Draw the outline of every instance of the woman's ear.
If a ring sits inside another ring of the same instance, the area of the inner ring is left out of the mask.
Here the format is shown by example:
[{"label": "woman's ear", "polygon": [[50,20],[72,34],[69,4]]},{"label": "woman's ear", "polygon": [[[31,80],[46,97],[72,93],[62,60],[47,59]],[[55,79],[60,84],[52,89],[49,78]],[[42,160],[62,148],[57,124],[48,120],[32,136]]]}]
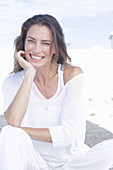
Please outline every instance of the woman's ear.
[{"label": "woman's ear", "polygon": [[52,63],[54,61],[56,61],[56,49],[54,44],[53,43],[52,50],[52,61],[51,59]]},{"label": "woman's ear", "polygon": [[52,56],[52,61],[56,60],[55,59],[55,53],[53,53]]},{"label": "woman's ear", "polygon": [[53,53],[51,61],[52,62],[58,63],[58,55],[57,57],[56,53]]}]

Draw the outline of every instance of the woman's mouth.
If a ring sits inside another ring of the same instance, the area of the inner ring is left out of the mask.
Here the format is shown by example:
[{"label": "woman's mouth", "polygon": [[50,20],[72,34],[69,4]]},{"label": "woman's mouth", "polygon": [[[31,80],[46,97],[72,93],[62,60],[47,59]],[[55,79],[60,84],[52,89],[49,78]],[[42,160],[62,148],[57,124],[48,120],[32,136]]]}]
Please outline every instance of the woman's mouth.
[{"label": "woman's mouth", "polygon": [[30,56],[32,59],[39,60],[43,59],[45,57],[40,56],[39,58],[39,56],[35,56],[30,54]]}]

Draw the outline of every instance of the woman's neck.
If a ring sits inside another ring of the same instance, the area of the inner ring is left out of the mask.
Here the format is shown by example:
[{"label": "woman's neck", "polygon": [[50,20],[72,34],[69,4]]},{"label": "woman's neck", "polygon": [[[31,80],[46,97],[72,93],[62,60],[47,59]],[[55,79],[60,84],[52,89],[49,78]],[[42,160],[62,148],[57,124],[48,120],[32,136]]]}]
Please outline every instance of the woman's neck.
[{"label": "woman's neck", "polygon": [[47,85],[49,80],[53,77],[56,76],[57,72],[58,74],[58,64],[52,63],[46,67],[41,68],[37,69],[36,74],[34,80],[35,84],[39,83],[43,86],[46,86]]}]

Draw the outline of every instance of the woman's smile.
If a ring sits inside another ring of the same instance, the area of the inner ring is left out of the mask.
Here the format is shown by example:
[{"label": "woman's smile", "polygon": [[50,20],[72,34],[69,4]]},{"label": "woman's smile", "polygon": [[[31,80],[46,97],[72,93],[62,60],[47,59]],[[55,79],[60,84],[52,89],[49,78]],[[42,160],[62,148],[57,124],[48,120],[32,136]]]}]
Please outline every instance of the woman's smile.
[{"label": "woman's smile", "polygon": [[38,56],[30,54],[30,57],[35,60],[41,60],[45,57],[43,56]]}]

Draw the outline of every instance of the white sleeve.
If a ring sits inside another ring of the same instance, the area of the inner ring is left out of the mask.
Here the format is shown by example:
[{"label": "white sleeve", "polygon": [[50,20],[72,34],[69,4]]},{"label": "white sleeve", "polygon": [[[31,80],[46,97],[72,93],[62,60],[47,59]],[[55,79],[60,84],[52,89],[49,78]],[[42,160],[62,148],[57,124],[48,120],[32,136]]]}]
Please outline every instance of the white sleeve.
[{"label": "white sleeve", "polygon": [[16,72],[15,74],[9,76],[4,79],[2,86],[3,100],[3,113],[5,112],[13,100],[20,86],[21,82],[20,79],[21,81],[19,74],[17,76]]},{"label": "white sleeve", "polygon": [[76,148],[79,144],[79,146],[84,142],[85,134],[85,122],[86,124],[85,117],[86,112],[85,107],[85,98],[84,91],[85,93],[84,78],[84,74],[81,74],[71,80],[67,84],[65,98],[63,102],[62,110],[61,115],[61,124],[55,127],[50,127],[49,129],[51,136],[53,144],[53,147],[65,147],[70,145],[74,143]]}]

